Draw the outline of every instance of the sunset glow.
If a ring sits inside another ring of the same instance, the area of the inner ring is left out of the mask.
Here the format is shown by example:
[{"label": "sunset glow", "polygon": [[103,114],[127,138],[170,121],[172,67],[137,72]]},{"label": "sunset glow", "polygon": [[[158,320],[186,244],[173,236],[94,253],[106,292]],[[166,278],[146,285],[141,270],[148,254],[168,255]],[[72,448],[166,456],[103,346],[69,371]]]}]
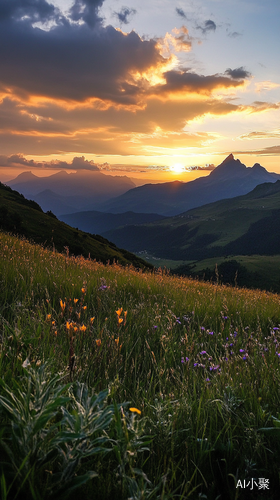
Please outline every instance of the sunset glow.
[{"label": "sunset glow", "polygon": [[45,169],[51,160],[71,162],[74,157],[83,157],[115,175],[120,170],[115,166],[121,164],[127,175],[163,180],[190,175],[204,175],[202,168],[208,163],[219,164],[231,151],[247,164],[261,163],[266,169],[280,172],[280,128],[280,76],[277,63],[280,38],[277,22],[280,12],[279,0],[255,0],[253,11],[251,0],[214,2],[210,0],[199,0],[194,4],[177,5],[167,0],[132,0],[125,10],[113,0],[49,0],[6,2],[0,0],[0,40],[5,49],[0,55],[0,178],[9,174],[7,169],[27,169],[33,159],[33,169],[43,160]]}]

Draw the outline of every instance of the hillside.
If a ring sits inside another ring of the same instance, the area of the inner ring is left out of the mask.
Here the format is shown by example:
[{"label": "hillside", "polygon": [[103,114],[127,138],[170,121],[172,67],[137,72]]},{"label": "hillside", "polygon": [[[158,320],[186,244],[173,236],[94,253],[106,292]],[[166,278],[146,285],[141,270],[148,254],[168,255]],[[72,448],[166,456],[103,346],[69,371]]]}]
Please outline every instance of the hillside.
[{"label": "hillside", "polygon": [[54,248],[59,252],[65,252],[67,246],[69,250],[70,254],[77,255],[89,256],[93,259],[104,262],[115,260],[124,265],[132,264],[138,267],[144,268],[153,266],[125,250],[120,249],[103,237],[77,230],[58,220],[51,212],[45,214],[39,205],[33,201],[26,200],[24,196],[20,194],[8,187],[0,183],[0,229],[6,231],[26,237],[28,239],[41,244],[47,247]]},{"label": "hillside", "polygon": [[[280,441],[279,437],[280,335],[280,295],[223,286],[169,275],[163,271],[141,273],[131,266],[107,265],[91,260],[59,254],[0,231],[0,318],[1,340],[0,375],[0,445],[1,499],[63,500],[76,498],[106,500],[148,499],[159,500],[183,499],[232,500],[236,498],[240,500],[277,500],[279,496]],[[269,491],[258,490],[258,481],[251,478],[265,478]]]},{"label": "hillside", "polygon": [[228,255],[249,255],[256,254],[273,255],[279,253],[280,243],[280,180],[275,183],[266,183],[258,186],[248,194],[230,199],[222,200],[193,209],[174,217],[168,218],[160,222],[123,227],[116,230],[107,232],[106,236],[117,244],[120,240],[126,248],[135,252],[145,250],[159,257],[177,260],[197,260]]},{"label": "hillside", "polygon": [[140,213],[128,212],[117,214],[95,211],[86,211],[82,212],[78,212],[70,214],[60,215],[59,219],[73,227],[76,227],[87,232],[101,234],[107,231],[115,229],[121,226],[129,225],[140,224],[158,221],[164,219],[164,216],[157,214]]}]

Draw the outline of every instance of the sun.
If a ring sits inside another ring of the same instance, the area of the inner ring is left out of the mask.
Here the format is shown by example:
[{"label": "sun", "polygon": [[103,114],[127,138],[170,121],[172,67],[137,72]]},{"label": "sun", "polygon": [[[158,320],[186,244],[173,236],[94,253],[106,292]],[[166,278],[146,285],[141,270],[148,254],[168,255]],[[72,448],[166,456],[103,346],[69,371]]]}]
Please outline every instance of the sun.
[{"label": "sun", "polygon": [[183,165],[180,163],[177,163],[173,164],[173,165],[169,167],[171,171],[177,174],[178,174],[182,173],[185,169]]}]

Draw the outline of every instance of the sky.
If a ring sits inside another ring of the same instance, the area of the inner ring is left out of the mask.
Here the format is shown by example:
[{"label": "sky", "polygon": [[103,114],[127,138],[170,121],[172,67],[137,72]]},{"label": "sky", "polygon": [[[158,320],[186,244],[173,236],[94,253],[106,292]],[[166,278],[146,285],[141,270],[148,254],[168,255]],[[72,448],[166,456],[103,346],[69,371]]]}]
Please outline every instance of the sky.
[{"label": "sky", "polygon": [[280,34],[279,26],[280,0],[138,0],[0,0],[0,155],[0,181],[27,169],[42,175],[64,168],[71,172],[75,167],[93,169],[97,167],[103,172],[164,181],[177,179],[186,181],[207,174],[231,153],[249,167],[258,162],[270,171],[280,173],[280,71],[279,58]]}]

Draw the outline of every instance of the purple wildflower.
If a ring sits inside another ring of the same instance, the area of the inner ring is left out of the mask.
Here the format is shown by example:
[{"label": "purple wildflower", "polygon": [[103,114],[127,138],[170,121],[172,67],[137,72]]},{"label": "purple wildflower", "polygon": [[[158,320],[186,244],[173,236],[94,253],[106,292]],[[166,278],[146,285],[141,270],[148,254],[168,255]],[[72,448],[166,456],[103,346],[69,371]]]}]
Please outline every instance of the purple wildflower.
[{"label": "purple wildflower", "polygon": [[180,318],[177,318],[176,321],[178,324],[181,324]]},{"label": "purple wildflower", "polygon": [[198,363],[194,363],[194,367],[197,367],[198,365]]},{"label": "purple wildflower", "polygon": [[213,335],[214,332],[212,331],[207,333],[210,335]]},{"label": "purple wildflower", "polygon": [[200,355],[202,355],[206,354],[206,351],[204,350],[200,352]]},{"label": "purple wildflower", "polygon": [[245,350],[243,349],[239,349],[240,354],[241,353],[245,352]]},{"label": "purple wildflower", "polygon": [[107,289],[107,286],[105,285],[101,285],[99,288],[99,290],[103,290]]}]

